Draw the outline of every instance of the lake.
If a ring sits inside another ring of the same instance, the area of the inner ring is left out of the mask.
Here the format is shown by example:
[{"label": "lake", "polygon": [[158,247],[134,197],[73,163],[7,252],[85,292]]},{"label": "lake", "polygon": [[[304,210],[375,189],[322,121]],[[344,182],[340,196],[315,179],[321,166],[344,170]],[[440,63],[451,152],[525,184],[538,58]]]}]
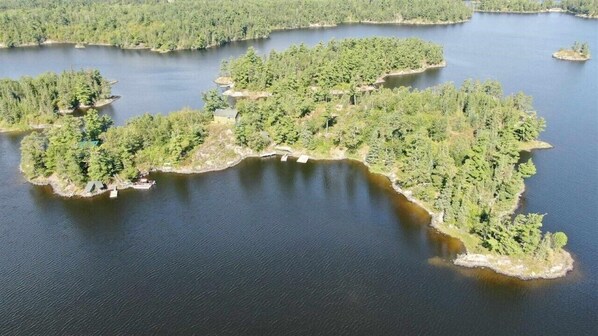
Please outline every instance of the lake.
[{"label": "lake", "polygon": [[531,154],[539,172],[529,180],[519,211],[546,213],[544,230],[566,232],[576,269],[562,280],[525,282],[498,276],[489,271],[458,268],[449,263],[459,251],[459,243],[428,229],[428,215],[393,191],[385,178],[368,173],[363,165],[347,161],[310,162],[305,165],[271,159],[251,159],[225,171],[196,175],[154,174],[158,187],[150,191],[122,191],[116,201],[104,196],[93,199],[66,199],[53,195],[48,188],[29,185],[18,172],[20,134],[1,134],[0,142],[0,334],[106,334],[295,335],[318,334],[389,335],[404,334],[591,335],[598,328],[598,60],[574,64],[551,58],[552,52],[583,40],[598,54],[598,21],[554,13],[537,15],[475,14],[470,22],[449,26],[348,25],[328,28],[276,32],[267,40],[238,42],[214,49],[163,54],[105,47],[74,48],[68,45],[0,50],[0,77],[17,77],[67,69],[97,68],[108,78],[120,81],[112,90],[123,98],[101,110],[121,125],[128,118],[145,113],[167,113],[186,106],[201,107],[200,93],[213,87],[221,61],[242,54],[251,45],[261,53],[284,49],[294,43],[314,44],[332,39],[372,36],[420,37],[444,45],[448,67],[416,75],[392,79],[388,84],[423,88],[449,81],[459,84],[467,78],[500,80],[507,94],[523,91],[534,97],[534,105],[549,127],[540,137],[556,147]]}]

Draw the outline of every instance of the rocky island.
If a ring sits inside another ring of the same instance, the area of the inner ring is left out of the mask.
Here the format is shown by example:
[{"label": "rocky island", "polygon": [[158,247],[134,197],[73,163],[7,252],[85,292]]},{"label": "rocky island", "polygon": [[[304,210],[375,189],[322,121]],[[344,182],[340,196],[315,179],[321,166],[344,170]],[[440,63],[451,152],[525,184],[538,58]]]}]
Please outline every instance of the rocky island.
[{"label": "rocky island", "polygon": [[591,55],[588,44],[584,42],[584,43],[575,42],[570,49],[561,49],[551,55],[555,58],[568,61],[581,61],[581,62],[589,60],[591,57]]}]

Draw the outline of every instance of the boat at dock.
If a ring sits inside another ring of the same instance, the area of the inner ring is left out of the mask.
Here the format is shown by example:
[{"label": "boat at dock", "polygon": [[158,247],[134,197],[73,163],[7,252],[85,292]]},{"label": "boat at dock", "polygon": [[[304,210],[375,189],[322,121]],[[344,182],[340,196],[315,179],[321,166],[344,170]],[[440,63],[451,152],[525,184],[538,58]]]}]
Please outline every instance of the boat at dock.
[{"label": "boat at dock", "polygon": [[145,190],[152,188],[156,183],[155,181],[142,178],[137,182],[132,185],[133,190],[134,189]]}]

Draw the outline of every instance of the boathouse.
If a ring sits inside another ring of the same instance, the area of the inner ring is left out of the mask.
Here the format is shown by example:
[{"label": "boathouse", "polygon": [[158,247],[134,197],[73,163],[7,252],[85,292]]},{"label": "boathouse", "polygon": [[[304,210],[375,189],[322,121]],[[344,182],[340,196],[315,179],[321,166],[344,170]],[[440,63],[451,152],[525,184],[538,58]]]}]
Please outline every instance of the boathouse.
[{"label": "boathouse", "polygon": [[228,108],[224,109],[216,109],[214,113],[214,119],[216,122],[223,123],[234,123],[237,121],[238,115],[238,111],[235,109],[231,108]]}]

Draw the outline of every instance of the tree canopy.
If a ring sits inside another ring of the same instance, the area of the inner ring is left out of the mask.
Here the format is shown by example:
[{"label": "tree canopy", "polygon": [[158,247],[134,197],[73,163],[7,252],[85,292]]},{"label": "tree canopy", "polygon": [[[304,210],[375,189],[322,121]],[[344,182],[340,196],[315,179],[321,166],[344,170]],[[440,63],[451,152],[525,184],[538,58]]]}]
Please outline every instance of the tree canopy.
[{"label": "tree canopy", "polygon": [[98,70],[82,70],[80,71],[66,71],[59,74],[48,72],[35,77],[23,77],[18,80],[0,79],[0,128],[15,129],[26,129],[33,126],[53,123],[60,115],[60,111],[69,112],[82,105],[91,105],[100,100],[111,97],[111,86],[101,75]]},{"label": "tree canopy", "polygon": [[328,94],[331,88],[345,89],[362,85],[372,84],[382,75],[395,71],[420,69],[432,65],[437,65],[443,62],[443,50],[441,46],[415,38],[400,39],[394,38],[373,37],[360,39],[347,39],[319,44],[312,48],[302,44],[293,46],[282,52],[273,51],[266,57],[259,57],[252,47],[246,54],[223,64],[223,74],[232,78],[236,89],[265,90],[288,93],[291,89],[300,90],[320,90],[322,94]]},{"label": "tree canopy", "polygon": [[0,0],[0,42],[9,47],[30,44],[39,44],[48,40],[78,43],[99,43],[127,48],[144,47],[163,50],[184,49],[201,49],[226,43],[232,41],[267,37],[273,30],[335,24],[347,22],[407,22],[446,23],[465,20],[471,17],[471,10],[462,1],[456,0],[307,0],[178,0],[174,1],[160,0]]}]

